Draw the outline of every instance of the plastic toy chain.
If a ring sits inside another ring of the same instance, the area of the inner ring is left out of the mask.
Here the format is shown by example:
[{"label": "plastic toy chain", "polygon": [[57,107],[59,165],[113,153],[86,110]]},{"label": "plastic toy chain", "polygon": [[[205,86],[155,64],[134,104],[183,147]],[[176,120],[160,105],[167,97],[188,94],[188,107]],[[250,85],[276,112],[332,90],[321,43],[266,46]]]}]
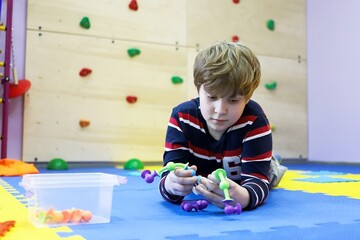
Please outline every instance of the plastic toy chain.
[{"label": "plastic toy chain", "polygon": [[223,201],[225,205],[224,211],[226,214],[230,214],[235,213],[239,214],[242,212],[242,208],[240,204],[238,203],[234,206],[231,205],[231,201],[232,203],[234,199],[230,198],[229,190],[230,184],[226,179],[226,171],[223,169],[217,169],[214,173],[216,179],[220,181],[219,187],[224,191],[224,195],[225,199]]},{"label": "plastic toy chain", "polygon": [[[226,179],[226,171],[223,169],[217,169],[214,173],[217,180],[220,181],[219,187],[224,191],[224,195],[225,199],[223,201],[225,205],[224,211],[226,214],[230,214],[235,213],[240,214],[242,211],[242,206],[238,203],[234,206],[231,205],[234,199],[230,198],[229,189],[230,183]],[[153,183],[155,176],[161,176],[163,172],[167,171],[171,171],[175,170],[175,168],[179,167],[185,169],[189,169],[188,164],[168,162],[166,166],[157,171],[155,169],[151,174],[151,170],[145,170],[141,173],[141,177],[148,183]],[[205,200],[195,201],[185,201],[181,204],[181,208],[185,211],[191,211],[193,208],[196,211],[205,209],[208,205],[208,202]],[[198,184],[201,178],[202,177],[198,177]],[[193,176],[195,176],[195,171],[193,171]]]},{"label": "plastic toy chain", "polygon": [[[190,168],[188,168],[188,162],[187,164],[179,163],[168,162],[166,166],[162,167],[161,169],[157,171],[155,169],[151,174],[151,171],[146,169],[147,170],[142,171],[141,176],[147,183],[152,183],[154,180],[156,176],[160,176],[166,171],[172,171],[176,169],[174,168],[181,168],[186,170]],[[195,176],[195,171],[193,171],[193,176]]]}]

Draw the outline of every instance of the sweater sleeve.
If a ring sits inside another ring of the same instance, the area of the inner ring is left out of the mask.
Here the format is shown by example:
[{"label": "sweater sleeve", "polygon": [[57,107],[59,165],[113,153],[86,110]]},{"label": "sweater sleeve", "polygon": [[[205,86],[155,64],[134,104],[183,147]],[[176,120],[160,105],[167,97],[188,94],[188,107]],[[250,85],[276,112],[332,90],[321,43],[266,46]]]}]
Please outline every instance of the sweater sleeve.
[{"label": "sweater sleeve", "polygon": [[172,203],[181,203],[184,198],[183,196],[179,196],[173,195],[167,192],[165,188],[165,180],[167,176],[168,175],[166,175],[162,177],[159,183],[159,189],[160,193],[164,200],[165,200]]},{"label": "sweater sleeve", "polygon": [[251,126],[251,130],[247,133],[244,139],[242,156],[241,161],[242,174],[241,185],[248,190],[250,197],[250,202],[247,209],[252,209],[262,205],[269,195],[269,179],[270,165],[272,153],[272,137],[269,123],[265,115],[258,117]]}]

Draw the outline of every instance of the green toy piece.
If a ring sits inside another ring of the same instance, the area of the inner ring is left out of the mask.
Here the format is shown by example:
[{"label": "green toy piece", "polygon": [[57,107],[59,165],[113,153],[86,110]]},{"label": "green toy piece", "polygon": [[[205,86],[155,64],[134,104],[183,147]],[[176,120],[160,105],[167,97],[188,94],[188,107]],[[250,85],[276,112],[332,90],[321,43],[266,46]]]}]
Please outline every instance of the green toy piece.
[{"label": "green toy piece", "polygon": [[175,84],[179,84],[183,83],[183,79],[181,77],[177,76],[173,76],[171,79],[172,83]]},{"label": "green toy piece", "polygon": [[273,83],[266,83],[265,86],[268,90],[275,90],[277,86],[277,82],[275,81],[271,82]]},{"label": "green toy piece", "polygon": [[268,29],[272,31],[274,31],[275,27],[275,21],[271,19],[267,21],[267,25],[266,23]]},{"label": "green toy piece", "polygon": [[187,170],[188,168],[188,163],[185,164],[181,163],[168,162],[166,166],[165,166],[159,170],[156,171],[156,173],[160,176],[162,176],[162,173],[166,171],[172,171],[176,169],[177,168],[181,168]]},{"label": "green toy piece", "polygon": [[83,17],[81,21],[80,22],[80,26],[86,29],[89,29],[91,25],[90,22],[89,18],[87,17]]},{"label": "green toy piece", "polygon": [[233,201],[233,200],[234,199],[230,198],[229,189],[230,185],[228,181],[226,180],[227,174],[226,176],[226,171],[223,169],[217,169],[214,173],[216,179],[220,181],[219,187],[224,191],[224,195],[225,199],[222,201],[226,202]]},{"label": "green toy piece", "polygon": [[142,161],[138,159],[134,158],[133,158],[129,160],[124,164],[124,169],[131,170],[136,170],[143,169],[144,167],[144,165]]},{"label": "green toy piece", "polygon": [[140,54],[141,52],[139,49],[135,48],[131,48],[127,50],[129,56],[131,57],[135,57],[135,56]]},{"label": "green toy piece", "polygon": [[50,170],[67,170],[69,168],[67,162],[64,160],[60,158],[55,158],[51,160],[50,160],[47,165],[47,169]]}]

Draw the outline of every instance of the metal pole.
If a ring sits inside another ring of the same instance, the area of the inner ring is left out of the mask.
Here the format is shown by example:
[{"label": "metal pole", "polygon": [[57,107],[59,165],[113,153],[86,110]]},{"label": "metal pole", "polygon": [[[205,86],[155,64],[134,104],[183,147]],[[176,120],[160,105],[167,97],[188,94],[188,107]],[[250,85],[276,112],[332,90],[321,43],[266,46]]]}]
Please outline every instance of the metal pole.
[{"label": "metal pole", "polygon": [[1,153],[1,158],[7,158],[8,126],[8,118],[9,96],[9,86],[10,82],[11,64],[11,58],[12,30],[12,26],[13,4],[13,0],[8,0],[7,2],[6,23],[6,27],[5,34],[6,32],[5,43],[5,57],[4,64],[5,62],[4,71],[4,77],[2,81],[3,87],[3,109],[2,120]]}]

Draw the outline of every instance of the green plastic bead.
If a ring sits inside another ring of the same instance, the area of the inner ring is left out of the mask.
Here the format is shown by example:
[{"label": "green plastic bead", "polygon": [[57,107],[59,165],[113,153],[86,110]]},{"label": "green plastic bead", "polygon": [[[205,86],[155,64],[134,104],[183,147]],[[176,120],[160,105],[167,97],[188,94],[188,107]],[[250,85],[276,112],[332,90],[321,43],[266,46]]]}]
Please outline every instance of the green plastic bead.
[{"label": "green plastic bead", "polygon": [[228,181],[224,180],[225,181],[221,181],[219,185],[219,188],[223,190],[228,189],[229,189],[230,185]]},{"label": "green plastic bead", "polygon": [[55,158],[51,160],[50,160],[47,165],[47,169],[50,170],[66,170],[68,169],[68,165],[66,161],[60,158]]},{"label": "green plastic bead", "polygon": [[267,21],[267,28],[272,31],[274,31],[275,27],[275,21],[271,19]]},{"label": "green plastic bead", "polygon": [[129,56],[131,57],[135,57],[135,56],[140,54],[141,52],[139,49],[135,48],[131,48],[127,50]]},{"label": "green plastic bead", "polygon": [[172,83],[175,84],[179,84],[183,83],[183,79],[181,77],[177,76],[173,76],[171,79]]},{"label": "green plastic bead", "polygon": [[136,158],[131,158],[133,159],[129,159],[124,165],[124,169],[131,170],[133,170],[144,169],[144,165],[142,161]]},{"label": "green plastic bead", "polygon": [[89,29],[91,26],[90,21],[88,17],[83,17],[81,21],[80,22],[80,26],[86,29]]},{"label": "green plastic bead", "polygon": [[218,181],[222,181],[222,178],[223,180],[226,176],[226,171],[223,169],[220,168],[218,169],[214,172],[215,177]]},{"label": "green plastic bead", "polygon": [[175,168],[175,163],[171,162],[167,163],[166,167],[169,171],[173,171]]}]

